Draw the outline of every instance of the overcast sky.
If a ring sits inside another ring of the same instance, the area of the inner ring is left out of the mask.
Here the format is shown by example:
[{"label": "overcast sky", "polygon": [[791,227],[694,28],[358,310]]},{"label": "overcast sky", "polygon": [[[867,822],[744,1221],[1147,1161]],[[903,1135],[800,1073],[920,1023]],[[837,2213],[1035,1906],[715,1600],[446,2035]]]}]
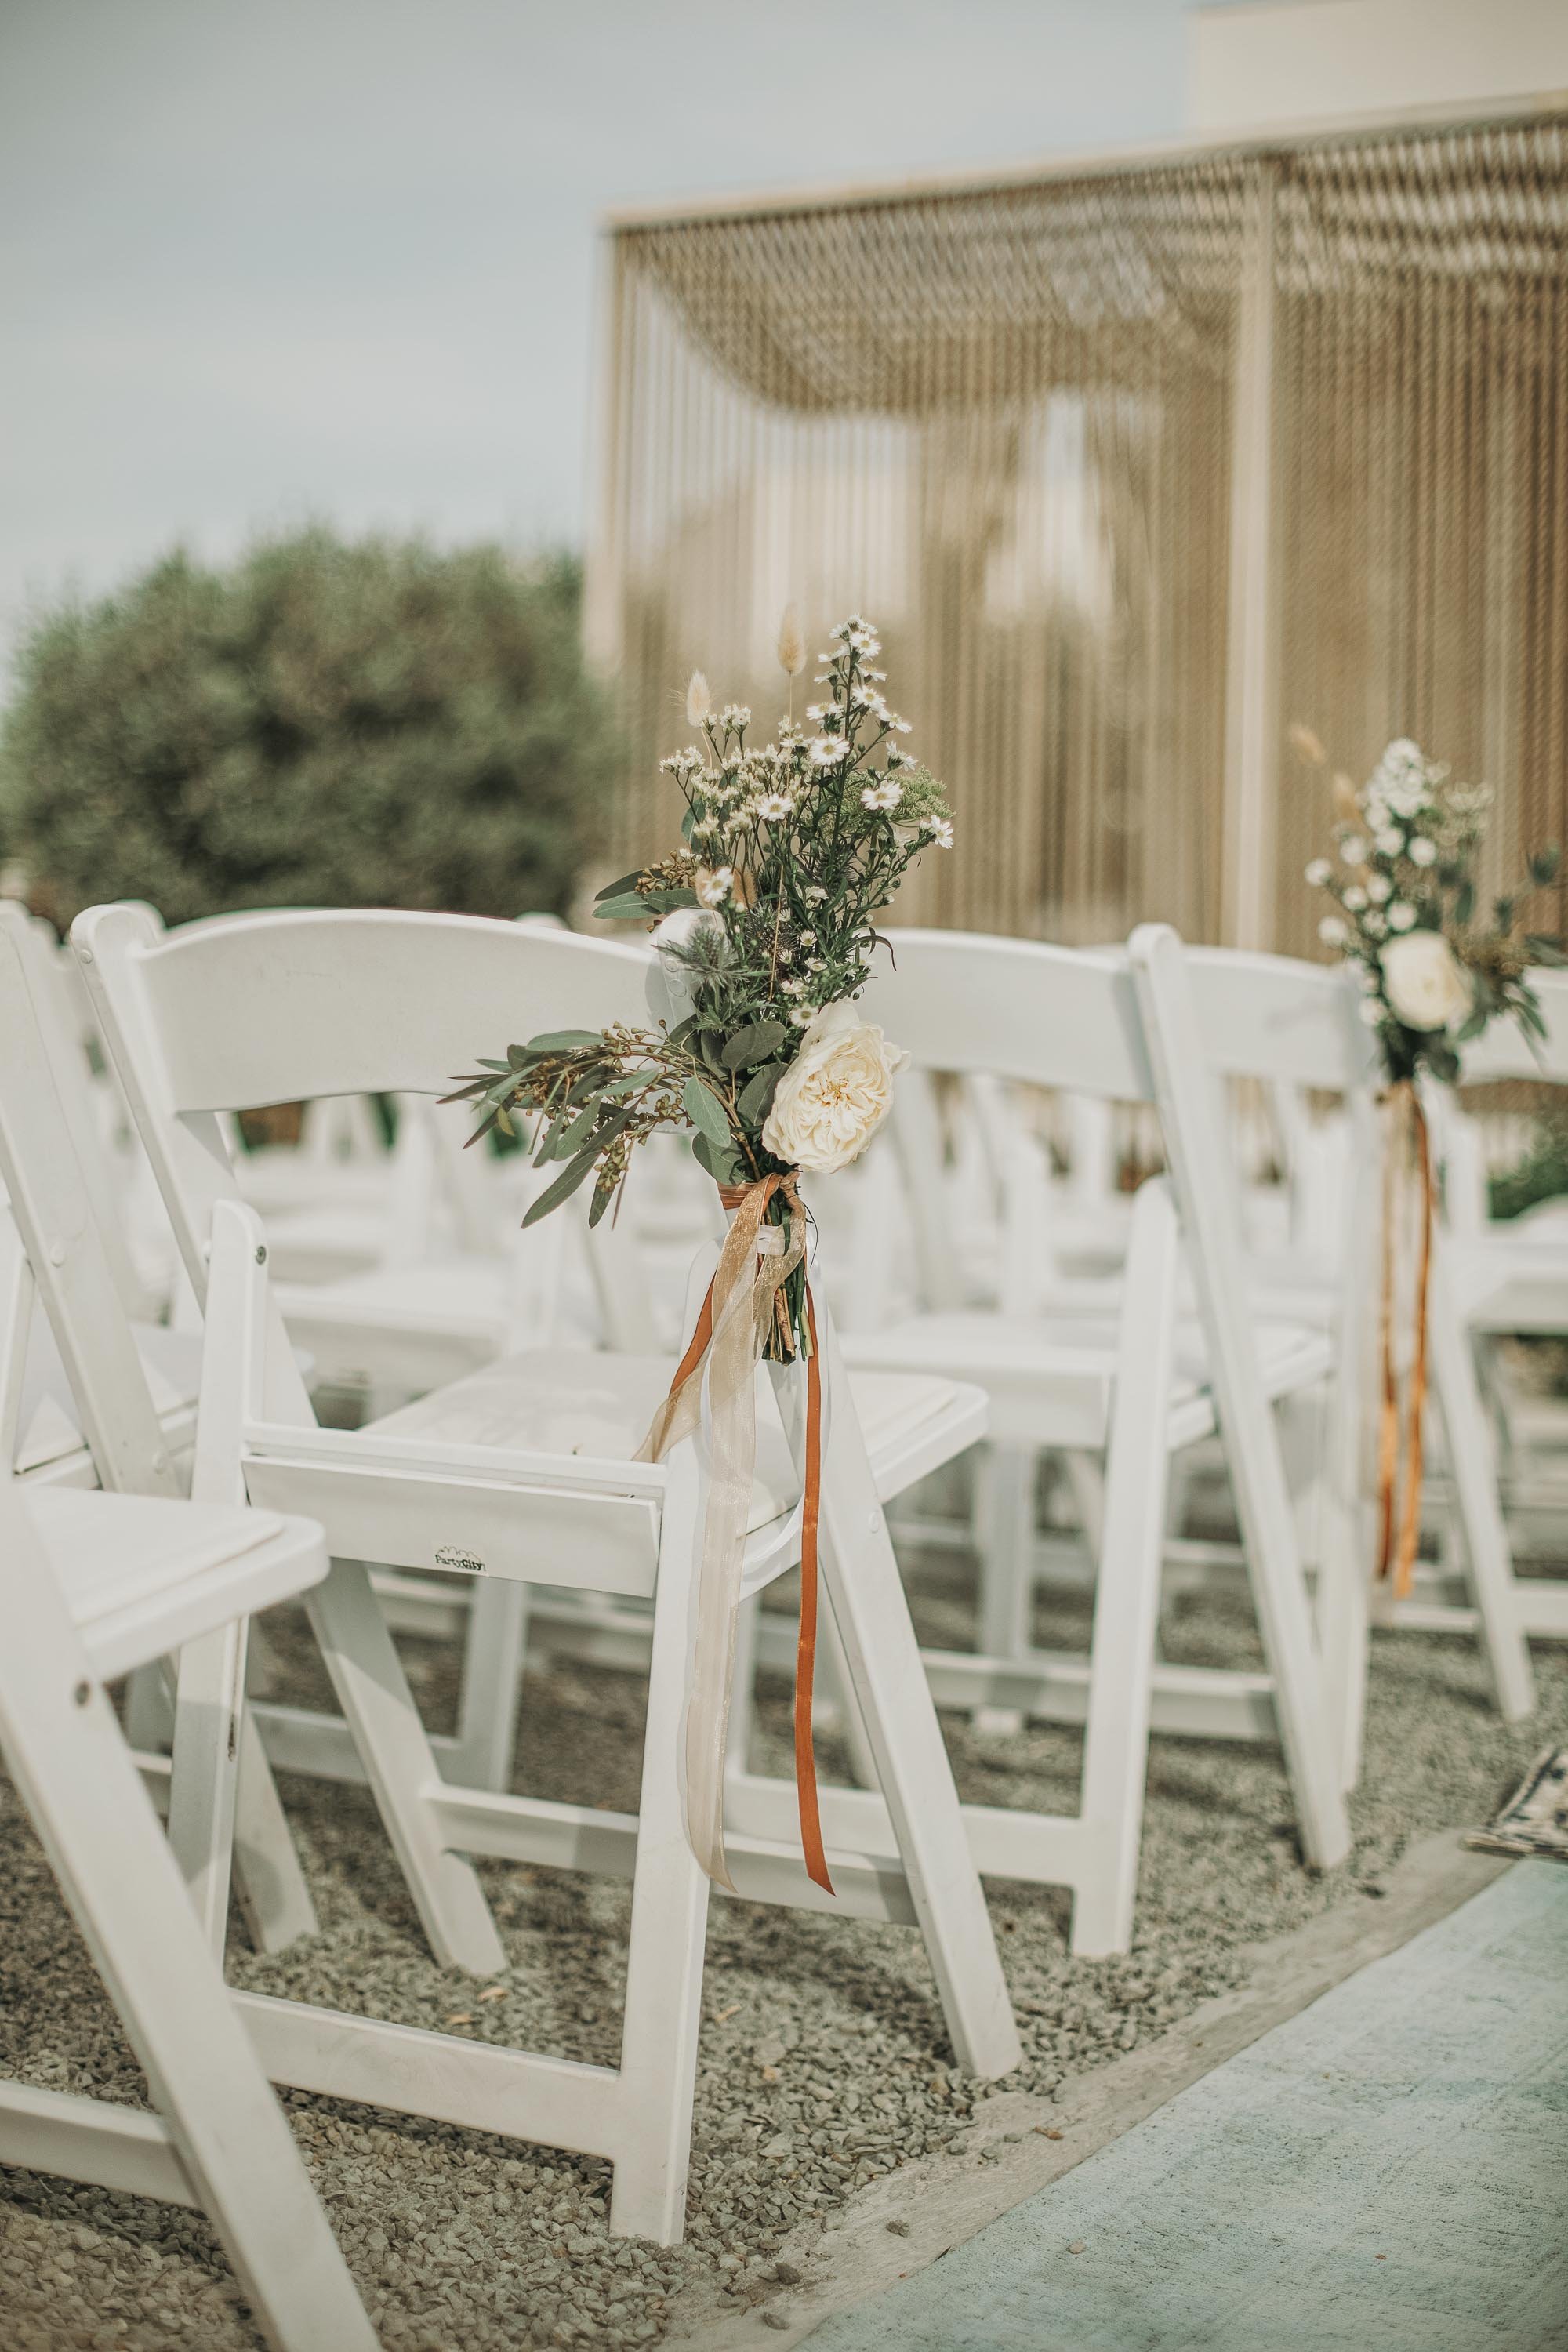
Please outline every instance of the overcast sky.
[{"label": "overcast sky", "polygon": [[253,530],[321,515],[344,528],[414,527],[441,537],[581,543],[586,501],[596,214],[616,199],[984,163],[1173,133],[1180,123],[1183,0],[0,0],[0,635],[33,597],[107,586],[180,538],[207,556],[227,554]]}]

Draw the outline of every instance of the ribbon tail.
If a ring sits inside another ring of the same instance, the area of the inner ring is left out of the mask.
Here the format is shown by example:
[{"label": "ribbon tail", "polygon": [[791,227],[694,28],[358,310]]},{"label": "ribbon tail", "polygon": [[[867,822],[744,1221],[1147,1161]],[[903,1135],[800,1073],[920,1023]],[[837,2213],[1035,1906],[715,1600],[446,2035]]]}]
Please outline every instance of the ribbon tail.
[{"label": "ribbon tail", "polygon": [[1427,1380],[1429,1286],[1434,1222],[1434,1187],[1428,1129],[1419,1099],[1412,1095],[1412,1113],[1420,1181],[1420,1237],[1415,1300],[1415,1348],[1407,1410],[1405,1484],[1399,1537],[1394,1562],[1394,1591],[1396,1599],[1405,1599],[1411,1591],[1419,1540],[1424,1467],[1424,1437]]},{"label": "ribbon tail", "polygon": [[794,1713],[795,1773],[802,1846],[808,1877],[830,1895],[835,1893],[826,1859],[822,1833],[813,1737],[813,1696],[818,1605],[818,1536],[820,1514],[822,1407],[821,1364],[812,1293],[808,1283],[805,1292],[805,1311],[810,1349],[806,1369],[807,1395],[800,1571],[800,1604]]}]

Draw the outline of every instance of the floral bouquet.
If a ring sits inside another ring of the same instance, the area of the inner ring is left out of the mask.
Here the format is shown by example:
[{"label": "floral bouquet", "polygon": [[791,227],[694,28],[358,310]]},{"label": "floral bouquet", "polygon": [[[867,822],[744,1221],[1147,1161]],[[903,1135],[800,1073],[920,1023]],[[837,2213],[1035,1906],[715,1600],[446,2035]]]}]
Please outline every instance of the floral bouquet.
[{"label": "floral bouquet", "polygon": [[[686,712],[701,740],[661,761],[686,800],[680,850],[608,886],[595,906],[601,920],[648,919],[680,1019],[654,1028],[552,1034],[510,1047],[459,1089],[482,1113],[477,1136],[521,1114],[538,1118],[535,1164],[560,1162],[562,1172],[530,1206],[525,1223],[546,1215],[595,1175],[590,1223],[620,1200],[636,1145],[661,1128],[690,1130],[695,1158],[728,1195],[769,1182],[762,1221],[786,1226],[798,1213],[797,1177],[839,1171],[862,1151],[891,1107],[891,1078],[905,1058],[854,1007],[879,939],[875,921],[923,848],[952,846],[953,830],[942,787],[898,741],[910,727],[886,702],[874,628],[854,616],[837,628],[803,726],[785,717],[769,743],[749,744],[752,712],[733,703],[716,709],[701,672],[690,678]],[[776,1361],[810,1349],[801,1259],[780,1289],[764,1351]],[[786,614],[778,657],[792,680],[805,666],[804,643]]]},{"label": "floral bouquet", "polygon": [[823,1389],[798,1179],[841,1170],[863,1150],[890,1109],[892,1078],[906,1058],[855,1005],[880,940],[876,921],[925,847],[951,848],[953,831],[942,784],[900,744],[909,724],[887,705],[875,629],[856,615],[836,628],[816,683],[826,692],[795,721],[792,682],[805,667],[805,643],[788,614],[778,644],[793,706],[768,743],[750,742],[752,712],[733,703],[716,709],[701,672],[689,679],[686,716],[700,739],[662,762],[686,802],[679,850],[609,885],[595,904],[600,919],[650,923],[675,1018],[653,1025],[540,1035],[483,1066],[450,1099],[470,1099],[481,1115],[476,1136],[532,1119],[535,1165],[561,1164],[524,1220],[544,1217],[594,1176],[590,1224],[621,1198],[635,1147],[658,1129],[689,1130],[695,1159],[718,1185],[732,1222],[692,1339],[641,1452],[655,1460],[689,1433],[701,1437],[706,1470],[685,1745],[687,1821],[693,1850],[711,1878],[730,1885],[721,1834],[725,1727],[755,1447],[755,1364],[805,1362],[806,1381],[795,1743],[803,1843],[809,1875],[831,1892],[818,1821],[811,1735]]},{"label": "floral bouquet", "polygon": [[[1515,933],[1521,901],[1558,878],[1560,852],[1549,847],[1528,859],[1527,880],[1494,900],[1489,923],[1478,928],[1474,867],[1492,796],[1487,788],[1453,785],[1447,767],[1428,760],[1415,742],[1404,739],[1389,743],[1367,783],[1356,793],[1339,778],[1338,862],[1317,858],[1305,869],[1308,882],[1329,892],[1341,910],[1320,922],[1319,936],[1355,966],[1363,992],[1363,1017],[1375,1032],[1391,1085],[1413,1081],[1423,1068],[1450,1084],[1459,1077],[1458,1046],[1481,1034],[1494,1016],[1513,1015],[1529,1034],[1542,1034],[1542,1014],[1526,976],[1530,966],[1563,963],[1561,940],[1540,932]],[[1298,731],[1298,748],[1322,760],[1314,740]]]},{"label": "floral bouquet", "polygon": [[[1422,1074],[1453,1084],[1460,1076],[1459,1048],[1500,1015],[1514,1016],[1530,1036],[1545,1034],[1539,1004],[1528,981],[1529,967],[1565,962],[1557,936],[1517,930],[1521,902],[1557,880],[1560,853],[1552,847],[1528,858],[1526,881],[1493,900],[1489,921],[1478,925],[1475,866],[1491,797],[1486,787],[1459,787],[1413,742],[1404,738],[1390,743],[1361,791],[1336,777],[1338,861],[1318,858],[1305,868],[1308,882],[1330,892],[1340,910],[1322,919],[1319,936],[1354,967],[1363,992],[1361,1015],[1375,1033],[1386,1076],[1381,1320],[1381,1404],[1377,1447],[1380,1528],[1378,1571],[1402,1598],[1410,1589],[1418,1543],[1427,1349],[1427,1309],[1435,1197],[1430,1143],[1418,1084]],[[1415,1334],[1407,1368],[1395,1360],[1396,1295],[1411,1293]],[[1311,766],[1323,764],[1323,750],[1305,730],[1295,730],[1296,749]],[[1405,1436],[1400,1432],[1401,1370],[1408,1369]]]}]

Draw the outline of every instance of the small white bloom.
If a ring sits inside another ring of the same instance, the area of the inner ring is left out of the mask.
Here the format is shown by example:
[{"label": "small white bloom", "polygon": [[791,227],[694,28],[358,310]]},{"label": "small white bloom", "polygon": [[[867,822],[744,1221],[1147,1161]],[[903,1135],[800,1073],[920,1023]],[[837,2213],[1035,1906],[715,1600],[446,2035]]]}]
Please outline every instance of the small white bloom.
[{"label": "small white bloom", "polygon": [[1410,840],[1408,853],[1413,862],[1421,866],[1428,866],[1435,863],[1437,854],[1436,843],[1426,835],[1416,835]]},{"label": "small white bloom", "polygon": [[894,730],[902,733],[910,733],[911,727],[911,722],[901,717],[894,716],[889,722]]},{"label": "small white bloom", "polygon": [[814,929],[805,929],[799,934],[801,945],[811,946],[816,944],[816,935]]},{"label": "small white bloom", "polygon": [[1421,929],[1389,943],[1383,959],[1384,989],[1390,1007],[1404,1026],[1433,1033],[1447,1028],[1468,1013],[1472,1001],[1470,985],[1441,933]]},{"label": "small white bloom", "polygon": [[776,823],[784,821],[793,813],[795,803],[794,796],[784,793],[771,793],[761,795],[753,804],[753,812],[758,819],[766,823]]},{"label": "small white bloom", "polygon": [[1363,918],[1362,929],[1368,937],[1380,940],[1386,934],[1387,926],[1384,915],[1374,908],[1368,911]]},{"label": "small white bloom", "polygon": [[815,885],[807,885],[803,893],[804,898],[808,904],[819,905],[825,902],[828,895],[825,886]]},{"label": "small white bloom", "polygon": [[1349,911],[1360,913],[1368,904],[1367,893],[1361,886],[1352,884],[1347,887],[1342,893],[1342,904]]},{"label": "small white bloom", "polygon": [[1396,933],[1409,932],[1414,929],[1416,919],[1416,909],[1405,901],[1394,901],[1387,908],[1387,918],[1390,928]]},{"label": "small white bloom", "polygon": [[1363,998],[1357,1008],[1360,1019],[1370,1028],[1376,1028],[1381,1024],[1383,1018],[1383,1008],[1374,995],[1367,995]]},{"label": "small white bloom", "polygon": [[1374,905],[1382,905],[1389,899],[1393,892],[1393,885],[1388,877],[1381,874],[1374,874],[1370,878],[1366,887],[1369,898]]},{"label": "small white bloom", "polygon": [[794,1025],[803,1028],[808,1028],[816,1016],[815,1011],[808,1006],[796,1005],[791,1010],[789,1019]]},{"label": "small white bloom", "polygon": [[806,992],[806,984],[804,979],[795,976],[784,978],[781,984],[782,992],[792,997],[799,997]]},{"label": "small white bloom", "polygon": [[1405,835],[1401,829],[1385,825],[1374,835],[1374,845],[1379,854],[1388,857],[1399,856],[1405,847]]},{"label": "small white bloom", "polygon": [[780,1079],[763,1133],[763,1145],[780,1160],[807,1172],[830,1173],[858,1158],[891,1108],[893,1076],[910,1057],[888,1043],[879,1026],[861,1022],[852,1002],[841,999],[811,1017],[798,1054]]},{"label": "small white bloom", "polygon": [[1358,835],[1346,835],[1341,845],[1340,854],[1345,863],[1355,866],[1364,865],[1367,858],[1367,844],[1364,838]]},{"label": "small white bloom", "polygon": [[698,878],[697,894],[704,908],[718,908],[731,894],[734,880],[733,869],[727,866],[700,874]]},{"label": "small white bloom", "polygon": [[862,803],[868,811],[887,811],[896,807],[902,797],[902,786],[896,780],[889,778],[877,784],[866,787],[860,794]]},{"label": "small white bloom", "polygon": [[1318,928],[1318,937],[1324,945],[1339,946],[1344,943],[1348,936],[1347,927],[1339,916],[1326,916],[1320,922]]},{"label": "small white bloom", "polygon": [[810,746],[810,755],[814,764],[820,767],[829,767],[837,764],[844,759],[847,747],[842,739],[829,735],[824,735],[814,740]]},{"label": "small white bloom", "polygon": [[939,817],[929,817],[925,822],[925,832],[939,848],[949,850],[953,846],[954,837],[953,826],[950,820]]},{"label": "small white bloom", "polygon": [[694,670],[689,678],[687,691],[686,712],[689,724],[701,728],[711,709],[711,695],[708,681],[701,670]]},{"label": "small white bloom", "polygon": [[1321,887],[1327,884],[1331,877],[1331,869],[1329,860],[1318,856],[1309,863],[1304,871],[1304,878],[1310,886]]}]

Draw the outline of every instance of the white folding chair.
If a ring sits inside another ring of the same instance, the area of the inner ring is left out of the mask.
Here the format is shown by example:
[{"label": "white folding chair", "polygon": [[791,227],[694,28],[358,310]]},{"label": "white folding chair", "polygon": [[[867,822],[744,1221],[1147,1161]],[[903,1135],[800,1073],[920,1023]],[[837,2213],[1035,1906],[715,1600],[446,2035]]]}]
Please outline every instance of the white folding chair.
[{"label": "white folding chair", "polygon": [[[607,2157],[616,2168],[611,2226],[673,2242],[682,2223],[708,1887],[686,1841],[678,1769],[698,1478],[689,1445],[658,1466],[629,1458],[672,1369],[666,1360],[538,1350],[478,1372],[364,1432],[318,1429],[268,1290],[263,1228],[236,1197],[216,1118],[235,1106],[348,1092],[445,1091],[498,1020],[521,1034],[638,1017],[644,962],[624,963],[507,924],[422,914],[266,915],[162,936],[142,909],[121,906],[83,916],[73,935],[205,1315],[209,1372],[204,1393],[197,1474],[265,1508],[312,1495],[336,1564],[308,1604],[345,1720],[258,1707],[275,1762],[369,1778],[433,1948],[443,1962],[489,1971],[502,1956],[468,1856],[482,1853],[630,1875],[634,1886],[621,2066],[586,2067],[253,1998],[243,2005],[276,2079]],[[1008,2070],[1018,2050],[999,1964],[881,1515],[881,1495],[973,1442],[984,1428],[983,1400],[956,1383],[883,1383],[876,1462],[867,1459],[852,1390],[842,1381],[823,1475],[824,1572],[885,1792],[871,1837],[849,1848],[827,1831],[839,1910],[921,1925],[960,2063],[987,2075]],[[651,1601],[650,1692],[637,1817],[443,1782],[363,1565],[365,1560],[503,1583],[545,1582]],[[736,1822],[728,1853],[742,1894],[821,1909],[790,1831],[762,1838]],[[774,1551],[794,1506],[777,1467],[760,1477],[752,1513],[756,1553]]]},{"label": "white folding chair", "polygon": [[[1376,1265],[1381,1164],[1374,1097],[1377,1077],[1367,1033],[1356,1015],[1356,991],[1346,973],[1281,958],[1184,946],[1169,928],[1151,925],[1134,935],[1131,950],[1168,1149],[1185,1159],[1187,1189],[1215,1222],[1213,1249],[1223,1250],[1235,1203],[1206,1142],[1214,1126],[1205,1111],[1220,1079],[1245,1074],[1342,1096],[1348,1162],[1338,1255],[1327,1262],[1256,1258],[1246,1270],[1257,1310],[1296,1317],[1335,1332],[1335,1356],[1318,1533],[1319,1616],[1329,1701],[1345,1786],[1359,1776],[1372,1543],[1366,1503],[1373,1404],[1369,1379],[1380,1290]],[[1451,1249],[1440,1231],[1435,1242],[1428,1307],[1431,1391],[1447,1438],[1468,1594],[1463,1623],[1479,1629],[1503,1718],[1518,1719],[1534,1709],[1533,1683],[1497,1488],[1496,1467],[1472,1354],[1463,1334]],[[1386,1622],[1426,1624],[1428,1604],[1391,1603],[1372,1592],[1375,1612]]]},{"label": "white folding chair", "polygon": [[[1325,1335],[1289,1323],[1259,1329],[1238,1292],[1233,1242],[1176,1171],[1173,1184],[1144,1184],[1135,1201],[1119,1323],[963,1309],[925,1314],[846,1344],[853,1363],[939,1368],[986,1388],[995,1444],[1028,1461],[1042,1447],[1105,1454],[1105,1503],[1091,1656],[1079,1662],[1033,1652],[1023,1623],[999,1649],[926,1658],[935,1689],[948,1703],[984,1704],[1086,1723],[1083,1816],[1034,1830],[1037,1874],[1073,1887],[1075,1949],[1123,1949],[1130,1931],[1149,1727],[1246,1737],[1271,1722],[1286,1752],[1307,1860],[1325,1867],[1342,1858],[1350,1842],[1292,1515],[1270,1407],[1321,1381],[1331,1358]],[[895,969],[880,972],[866,993],[867,1012],[926,1069],[982,1073],[1134,1104],[1155,1099],[1131,973],[1124,956],[952,934],[900,931]],[[1216,1431],[1225,1436],[1268,1674],[1245,1676],[1157,1664],[1153,1656],[1169,1455]],[[1184,1241],[1201,1328],[1179,1330],[1175,1311],[1178,1236]],[[1013,1555],[1026,1549],[1019,1525],[993,1532]],[[1027,1511],[1027,1487],[1018,1482],[1016,1518]]]},{"label": "white folding chair", "polygon": [[328,1571],[321,1529],[309,1522],[247,1509],[24,1486],[0,1476],[0,1596],[6,1629],[0,1649],[0,1752],[148,2082],[152,2111],[20,2083],[0,2083],[0,2162],[205,2210],[268,2342],[281,2352],[374,2352],[376,2339],[240,2017],[236,2015],[148,1797],[139,1783],[104,1684],[185,1643],[213,1639],[237,1618],[302,1592]]}]

